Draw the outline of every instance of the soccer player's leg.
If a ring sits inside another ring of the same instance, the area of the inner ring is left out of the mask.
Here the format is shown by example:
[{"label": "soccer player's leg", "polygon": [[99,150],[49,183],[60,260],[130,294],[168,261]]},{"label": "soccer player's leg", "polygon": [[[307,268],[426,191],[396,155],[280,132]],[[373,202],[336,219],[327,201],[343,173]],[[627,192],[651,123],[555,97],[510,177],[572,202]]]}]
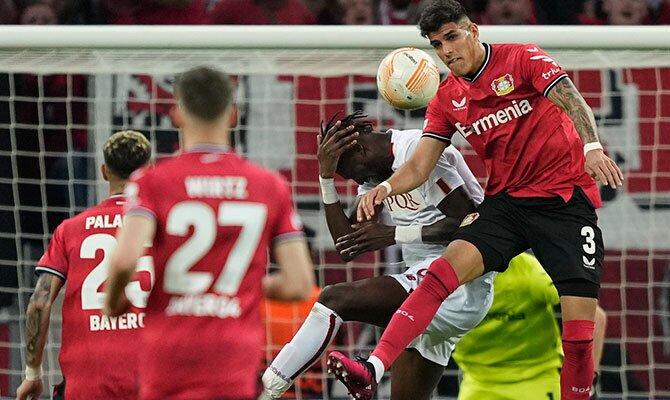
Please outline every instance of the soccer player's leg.
[{"label": "soccer player's leg", "polygon": [[[493,303],[493,284],[494,274],[487,274],[461,286],[441,304],[437,313],[426,330],[411,342],[395,361],[391,368],[392,377],[391,386],[391,395],[393,399],[429,399],[438,383],[445,368],[458,341],[468,332],[482,321]],[[417,272],[416,276],[421,277],[430,264],[431,259],[411,269]],[[410,281],[415,287],[417,281]]]},{"label": "soccer player's leg", "polygon": [[576,188],[573,196],[567,204],[560,202],[535,213],[527,213],[529,240],[535,254],[553,280],[561,299],[563,322],[562,340],[565,356],[561,373],[561,396],[563,400],[588,400],[593,376],[593,344],[594,322],[604,258],[604,249],[601,232],[597,225],[597,216],[589,200],[580,189]]},{"label": "soccer player's leg", "polygon": [[400,354],[393,364],[391,370],[391,397],[395,400],[427,400],[431,398],[432,394],[440,380],[445,368],[444,366],[423,357],[416,349],[408,348]]},{"label": "soccer player's leg", "polygon": [[504,271],[512,258],[526,249],[528,245],[520,232],[514,229],[516,225],[510,222],[506,203],[495,196],[490,196],[485,199],[476,212],[467,216],[446,250],[443,256],[432,262],[428,271],[418,287],[396,312],[369,361],[380,365],[375,365],[376,370],[387,368],[406,346],[417,336],[427,328],[443,301],[462,284],[469,282],[486,272],[493,271]]},{"label": "soccer player's leg", "polygon": [[317,361],[329,347],[343,321],[358,321],[385,327],[393,313],[408,295],[404,287],[393,277],[384,276],[353,282],[341,283],[324,288],[308,317],[290,342],[284,346],[263,375],[264,397],[268,399],[278,398],[289,389],[295,379]]},{"label": "soccer player's leg", "polygon": [[425,330],[433,319],[443,301],[462,284],[472,280],[484,272],[495,271],[504,271],[512,258],[528,248],[528,244],[516,224],[511,221],[507,203],[496,196],[488,196],[478,208],[478,212],[468,215],[446,250],[444,255],[432,262],[422,281],[416,289],[395,313],[375,350],[364,365],[337,354],[331,361],[343,368],[353,371],[371,370],[375,380],[372,384],[364,380],[358,387],[374,386],[381,378],[384,372],[394,361],[413,339]]}]

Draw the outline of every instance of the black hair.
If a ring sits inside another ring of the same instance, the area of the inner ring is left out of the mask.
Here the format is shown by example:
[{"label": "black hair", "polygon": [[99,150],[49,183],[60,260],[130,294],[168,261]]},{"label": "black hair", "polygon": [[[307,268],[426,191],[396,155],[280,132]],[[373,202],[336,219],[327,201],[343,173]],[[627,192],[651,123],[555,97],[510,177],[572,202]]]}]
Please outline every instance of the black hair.
[{"label": "black hair", "polygon": [[[369,120],[365,120],[357,121],[368,117],[368,115],[364,114],[361,110],[357,110],[352,113],[341,119],[341,127],[345,128],[351,125],[353,125],[356,130],[360,134],[365,134],[370,133],[374,130],[372,124]],[[323,120],[321,123],[321,136],[325,137],[326,132],[328,132],[335,124],[337,120],[337,116],[340,114],[340,110],[329,119],[324,128]]]},{"label": "black hair", "polygon": [[234,88],[228,75],[213,68],[207,67],[199,67],[188,70],[177,77],[176,88],[176,94],[180,102],[188,113],[205,122],[213,122],[223,115],[223,114],[233,102]]},{"label": "black hair", "polygon": [[466,11],[462,4],[455,0],[434,0],[422,10],[418,24],[422,37],[428,37],[429,33],[437,32],[444,24],[452,22],[458,23],[468,18]]}]

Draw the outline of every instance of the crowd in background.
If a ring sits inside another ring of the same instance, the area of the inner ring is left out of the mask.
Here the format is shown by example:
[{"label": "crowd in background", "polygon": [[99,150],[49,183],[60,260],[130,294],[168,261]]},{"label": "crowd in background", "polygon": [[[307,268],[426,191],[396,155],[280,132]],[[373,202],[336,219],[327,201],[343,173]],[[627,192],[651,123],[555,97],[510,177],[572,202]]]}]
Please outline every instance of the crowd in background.
[{"label": "crowd in background", "polygon": [[[276,24],[297,24],[356,25],[377,24],[386,25],[415,24],[424,0],[0,0],[0,23],[7,24],[241,24],[253,25]],[[571,25],[615,25],[670,24],[670,0],[461,0],[476,23],[513,25],[528,24]]]}]

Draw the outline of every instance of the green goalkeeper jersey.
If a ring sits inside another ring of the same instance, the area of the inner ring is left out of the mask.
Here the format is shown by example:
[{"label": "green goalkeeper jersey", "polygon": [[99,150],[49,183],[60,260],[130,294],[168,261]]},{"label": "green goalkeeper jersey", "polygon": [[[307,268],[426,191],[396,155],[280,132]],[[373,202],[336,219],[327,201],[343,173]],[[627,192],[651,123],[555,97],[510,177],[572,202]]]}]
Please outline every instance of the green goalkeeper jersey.
[{"label": "green goalkeeper jersey", "polygon": [[453,356],[463,371],[473,379],[481,382],[502,383],[531,379],[549,370],[561,368],[562,362],[562,351],[560,331],[554,313],[554,306],[559,303],[558,294],[550,278],[534,256],[524,253],[512,259],[507,270],[497,275],[494,285],[494,302],[485,319],[458,342]]}]

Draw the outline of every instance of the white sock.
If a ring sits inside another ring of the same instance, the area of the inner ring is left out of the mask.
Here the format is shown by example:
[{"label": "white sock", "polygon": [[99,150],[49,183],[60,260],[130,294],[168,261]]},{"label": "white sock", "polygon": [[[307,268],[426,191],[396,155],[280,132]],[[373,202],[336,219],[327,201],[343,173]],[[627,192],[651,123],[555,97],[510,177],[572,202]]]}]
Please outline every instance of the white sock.
[{"label": "white sock", "polygon": [[320,359],[331,343],[343,322],[341,318],[333,311],[322,304],[317,302],[304,322],[290,342],[284,346],[263,375],[263,383],[266,390],[269,394],[278,398],[289,389],[292,383],[296,378],[313,364]]},{"label": "white sock", "polygon": [[375,356],[370,356],[367,361],[374,367],[375,377],[376,382],[379,383],[381,380],[385,371],[384,365],[382,361],[378,358]]}]

